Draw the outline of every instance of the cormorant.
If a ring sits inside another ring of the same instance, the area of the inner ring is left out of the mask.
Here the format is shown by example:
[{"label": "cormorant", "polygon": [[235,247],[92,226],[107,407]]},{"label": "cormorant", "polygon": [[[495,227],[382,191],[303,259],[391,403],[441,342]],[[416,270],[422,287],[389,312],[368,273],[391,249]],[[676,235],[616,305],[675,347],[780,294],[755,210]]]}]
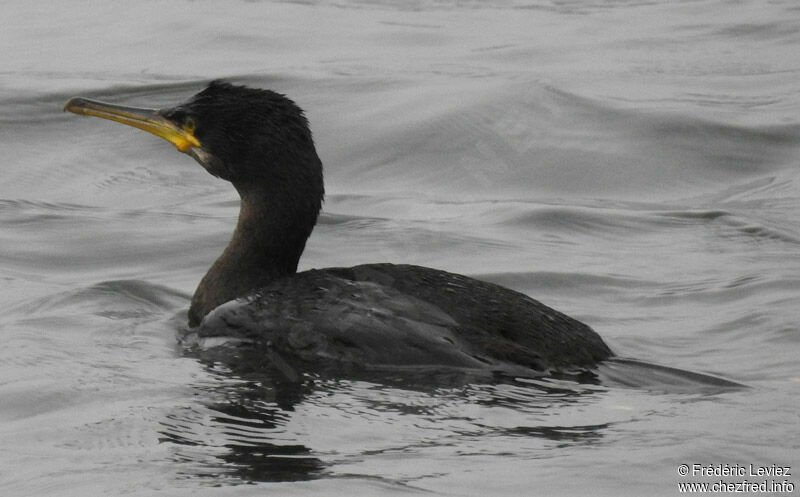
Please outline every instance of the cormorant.
[{"label": "cormorant", "polygon": [[76,98],[66,103],[64,110],[121,122],[160,136],[200,163],[209,173],[232,183],[242,199],[238,221],[231,241],[201,281],[191,301],[187,323],[197,340],[215,344],[224,338],[270,359],[302,364],[386,368],[450,367],[514,372],[538,376],[574,368],[589,368],[614,355],[600,337],[588,326],[518,292],[494,284],[431,268],[383,263],[296,272],[298,261],[316,222],[324,196],[322,168],[304,112],[290,99],[276,92],[215,81],[185,102],[167,109],[141,109]]}]

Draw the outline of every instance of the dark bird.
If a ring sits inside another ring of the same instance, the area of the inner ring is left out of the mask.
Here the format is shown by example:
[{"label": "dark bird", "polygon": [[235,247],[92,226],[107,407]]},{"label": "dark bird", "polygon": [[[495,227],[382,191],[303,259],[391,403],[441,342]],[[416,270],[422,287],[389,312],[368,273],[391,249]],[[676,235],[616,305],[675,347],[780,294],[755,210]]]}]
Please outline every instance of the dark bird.
[{"label": "dark bird", "polygon": [[105,118],[143,129],[167,140],[201,164],[210,174],[231,182],[241,197],[240,213],[231,241],[200,283],[192,299],[188,316],[190,333],[198,343],[213,344],[223,341],[262,355],[265,361],[289,361],[293,365],[378,368],[448,367],[500,371],[536,376],[579,368],[590,368],[614,354],[591,328],[523,294],[497,285],[431,268],[383,263],[297,272],[297,264],[318,217],[324,195],[322,168],[305,115],[295,103],[279,93],[216,81],[182,104],[161,110],[126,107],[79,98],[71,99],[64,108],[70,112]]}]

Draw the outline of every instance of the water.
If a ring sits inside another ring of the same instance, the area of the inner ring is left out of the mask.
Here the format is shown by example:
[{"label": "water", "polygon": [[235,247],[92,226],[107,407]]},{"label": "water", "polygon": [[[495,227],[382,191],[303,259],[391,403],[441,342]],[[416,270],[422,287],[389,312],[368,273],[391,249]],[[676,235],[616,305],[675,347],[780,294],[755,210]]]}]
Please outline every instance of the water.
[{"label": "water", "polygon": [[[682,463],[792,466],[791,477],[746,477],[797,483],[800,295],[800,96],[798,92],[800,12],[794,1],[376,1],[343,0],[295,3],[222,1],[5,3],[0,38],[0,147],[4,160],[0,196],[0,495],[20,495],[460,495],[675,495],[681,482],[742,481],[736,477],[682,477],[677,470]],[[328,199],[301,263],[306,268],[386,261],[423,264],[496,281],[529,294],[593,326],[619,355],[722,376],[750,385],[747,390],[710,392],[582,385],[558,380],[491,385],[440,378],[435,382],[378,382],[369,378],[320,381],[305,389],[290,388],[270,377],[246,380],[181,354],[174,341],[196,283],[227,241],[239,206],[234,192],[165,142],[126,127],[60,112],[67,97],[80,95],[133,105],[164,106],[183,100],[216,76],[286,92],[307,111],[326,170]]]}]

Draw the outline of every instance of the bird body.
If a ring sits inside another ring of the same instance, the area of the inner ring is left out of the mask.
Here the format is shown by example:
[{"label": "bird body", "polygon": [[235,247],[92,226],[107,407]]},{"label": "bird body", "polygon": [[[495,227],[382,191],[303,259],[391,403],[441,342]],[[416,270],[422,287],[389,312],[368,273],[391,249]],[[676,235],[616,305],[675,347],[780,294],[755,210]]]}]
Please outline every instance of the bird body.
[{"label": "bird body", "polygon": [[242,298],[223,304],[209,313],[194,332],[201,339],[225,336],[263,347],[269,347],[308,363],[322,362],[364,367],[387,366],[437,366],[507,370],[513,365],[540,374],[577,365],[589,366],[611,355],[608,348],[591,328],[518,292],[487,282],[444,271],[412,265],[367,264],[349,268],[330,268],[306,271],[277,280]]}]

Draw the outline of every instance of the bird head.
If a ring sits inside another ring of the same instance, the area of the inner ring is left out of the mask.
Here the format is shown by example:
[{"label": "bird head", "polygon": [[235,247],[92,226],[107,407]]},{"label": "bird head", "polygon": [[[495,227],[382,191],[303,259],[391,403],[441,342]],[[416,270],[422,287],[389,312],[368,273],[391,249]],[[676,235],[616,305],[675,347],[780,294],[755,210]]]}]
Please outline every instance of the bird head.
[{"label": "bird head", "polygon": [[301,109],[290,99],[273,91],[234,85],[221,81],[213,81],[209,86],[186,101],[173,107],[158,109],[130,107],[74,97],[65,104],[65,111],[108,119],[142,129],[169,141],[180,151],[191,156],[213,175],[231,182],[241,192],[263,185],[279,186],[288,183],[304,184],[319,183],[321,188],[321,163],[317,155],[308,123]]}]

